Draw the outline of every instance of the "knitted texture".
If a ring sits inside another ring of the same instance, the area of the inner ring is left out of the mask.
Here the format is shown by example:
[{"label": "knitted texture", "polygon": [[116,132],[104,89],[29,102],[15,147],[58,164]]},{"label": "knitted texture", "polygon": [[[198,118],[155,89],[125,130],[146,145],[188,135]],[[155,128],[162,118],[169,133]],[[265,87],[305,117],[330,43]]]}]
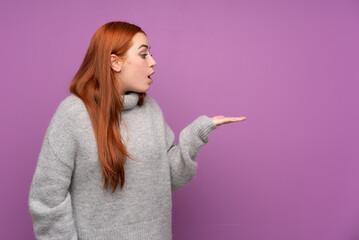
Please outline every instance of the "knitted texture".
[{"label": "knitted texture", "polygon": [[209,117],[205,115],[200,116],[180,132],[179,143],[175,145],[175,137],[173,132],[166,122],[159,106],[153,98],[146,95],[142,106],[137,105],[139,97],[137,93],[131,92],[124,96],[124,107],[120,129],[123,140],[130,155],[139,161],[127,158],[125,166],[125,183],[123,189],[118,188],[112,193],[112,185],[107,189],[103,188],[103,182],[97,144],[90,116],[85,105],[82,100],[73,94],[65,98],[60,104],[51,120],[45,135],[30,188],[29,201],[29,208],[32,216],[35,235],[39,240],[64,239],[78,239],[89,240],[100,239],[117,240],[121,239],[132,240],[146,239],[167,240],[172,239],[172,192],[181,188],[194,178],[197,170],[196,156],[200,147],[208,142],[208,134],[217,127]]}]

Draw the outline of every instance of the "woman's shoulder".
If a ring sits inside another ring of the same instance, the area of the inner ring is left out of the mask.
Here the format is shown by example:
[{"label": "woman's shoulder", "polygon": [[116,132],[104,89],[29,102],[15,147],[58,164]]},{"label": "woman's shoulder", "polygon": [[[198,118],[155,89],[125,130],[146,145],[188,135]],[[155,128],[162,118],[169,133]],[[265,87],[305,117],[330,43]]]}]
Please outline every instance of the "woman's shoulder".
[{"label": "woman's shoulder", "polygon": [[65,115],[68,117],[76,116],[76,115],[81,113],[87,111],[87,109],[85,103],[82,101],[83,100],[74,94],[72,92],[71,94],[63,99],[59,104],[56,110],[57,113]]},{"label": "woman's shoulder", "polygon": [[70,95],[66,97],[59,103],[53,116],[51,122],[55,123],[56,122],[63,125],[71,125],[75,122],[77,122],[77,119],[82,116],[87,116],[88,114],[86,106],[82,100],[82,99],[71,93]]},{"label": "woman's shoulder", "polygon": [[73,120],[76,112],[80,112],[82,108],[81,99],[72,94],[66,97],[58,103],[57,107],[51,119],[46,132],[46,136],[48,137],[50,142],[55,146],[60,144],[59,142],[63,141],[64,139],[68,140],[68,136],[72,135],[72,133],[76,128]]}]

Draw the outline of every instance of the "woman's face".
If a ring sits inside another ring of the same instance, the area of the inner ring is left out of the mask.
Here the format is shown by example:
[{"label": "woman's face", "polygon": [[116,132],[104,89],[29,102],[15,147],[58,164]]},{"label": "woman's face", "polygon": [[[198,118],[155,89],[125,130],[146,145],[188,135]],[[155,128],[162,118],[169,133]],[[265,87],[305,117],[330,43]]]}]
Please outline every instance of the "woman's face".
[{"label": "woman's face", "polygon": [[125,59],[120,63],[121,66],[119,72],[117,72],[118,79],[122,82],[124,89],[122,89],[121,95],[124,95],[127,91],[132,91],[140,93],[145,92],[148,90],[152,81],[148,76],[154,73],[153,67],[157,64],[149,53],[150,47],[148,40],[145,34],[139,32],[134,35],[132,39],[133,43],[132,47],[127,51],[125,55]]}]

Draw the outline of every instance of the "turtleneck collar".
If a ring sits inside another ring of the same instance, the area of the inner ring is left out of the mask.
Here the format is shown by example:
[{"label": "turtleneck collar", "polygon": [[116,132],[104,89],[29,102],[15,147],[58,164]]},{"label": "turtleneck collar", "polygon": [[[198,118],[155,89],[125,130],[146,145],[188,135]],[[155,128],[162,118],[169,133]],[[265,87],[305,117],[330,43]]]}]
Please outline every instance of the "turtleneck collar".
[{"label": "turtleneck collar", "polygon": [[139,98],[139,94],[135,92],[129,92],[124,95],[124,107],[123,105],[124,109],[122,110],[128,110],[133,108],[137,105]]}]

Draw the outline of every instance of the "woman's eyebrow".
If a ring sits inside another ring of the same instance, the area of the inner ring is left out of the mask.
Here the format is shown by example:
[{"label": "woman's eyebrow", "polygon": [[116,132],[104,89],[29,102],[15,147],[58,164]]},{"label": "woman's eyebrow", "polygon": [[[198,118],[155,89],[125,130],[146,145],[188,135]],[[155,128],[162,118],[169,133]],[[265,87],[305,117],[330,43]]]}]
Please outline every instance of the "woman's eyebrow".
[{"label": "woman's eyebrow", "polygon": [[147,47],[145,48],[150,49],[152,48],[144,44],[142,45],[137,49],[140,49],[142,47]]}]

